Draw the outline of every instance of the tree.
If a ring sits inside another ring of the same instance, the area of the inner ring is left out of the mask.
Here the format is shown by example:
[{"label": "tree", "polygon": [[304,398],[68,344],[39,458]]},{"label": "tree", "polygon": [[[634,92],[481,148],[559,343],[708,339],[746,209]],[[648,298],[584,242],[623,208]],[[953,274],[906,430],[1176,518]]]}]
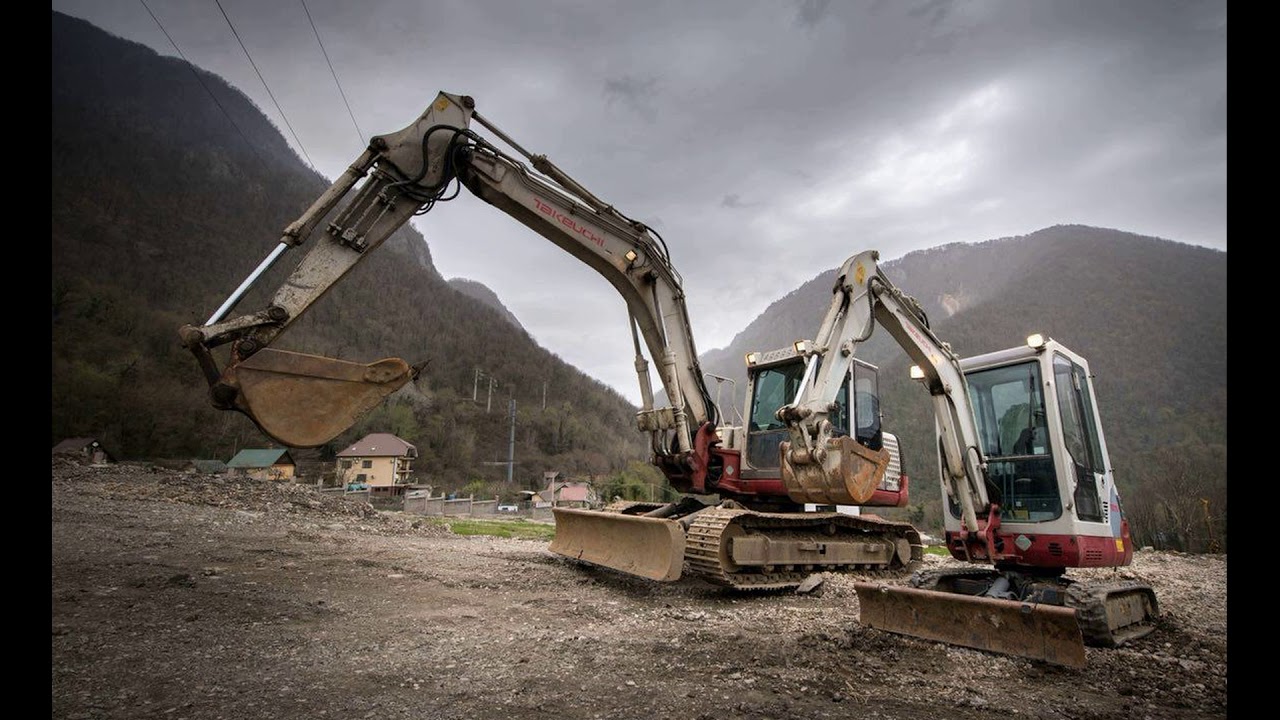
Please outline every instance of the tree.
[{"label": "tree", "polygon": [[1163,448],[1144,455],[1138,467],[1135,486],[1128,495],[1125,509],[1130,521],[1131,534],[1140,545],[1192,552],[1205,552],[1213,549],[1226,550],[1227,501],[1226,450],[1224,446],[1191,443]]}]

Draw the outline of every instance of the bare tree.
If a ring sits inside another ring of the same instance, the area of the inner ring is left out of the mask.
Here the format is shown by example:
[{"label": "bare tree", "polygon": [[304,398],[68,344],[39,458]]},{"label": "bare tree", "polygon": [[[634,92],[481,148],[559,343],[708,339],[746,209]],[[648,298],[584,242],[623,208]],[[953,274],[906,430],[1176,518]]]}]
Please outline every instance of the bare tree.
[{"label": "bare tree", "polygon": [[1195,444],[1185,444],[1158,449],[1146,455],[1140,466],[1138,484],[1128,507],[1131,528],[1138,543],[1158,548],[1192,552],[1214,552],[1226,550],[1226,452],[1224,447]]}]

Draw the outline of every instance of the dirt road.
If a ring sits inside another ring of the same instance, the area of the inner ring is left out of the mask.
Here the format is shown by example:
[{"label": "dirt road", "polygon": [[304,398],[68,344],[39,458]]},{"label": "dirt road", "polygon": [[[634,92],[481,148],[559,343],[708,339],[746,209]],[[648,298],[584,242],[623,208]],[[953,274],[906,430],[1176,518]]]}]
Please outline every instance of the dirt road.
[{"label": "dirt road", "polygon": [[1073,670],[892,635],[860,626],[852,577],[828,577],[821,596],[775,595],[740,597],[691,580],[663,586],[560,560],[540,541],[455,536],[440,527],[317,494],[307,488],[205,480],[134,465],[99,469],[55,462],[53,473],[52,707],[57,718],[441,718],[509,720],[515,718],[973,718],[1226,718],[1226,558],[1141,552],[1129,571],[1154,585],[1165,613],[1159,631],[1121,650],[1088,649],[1088,668]]}]

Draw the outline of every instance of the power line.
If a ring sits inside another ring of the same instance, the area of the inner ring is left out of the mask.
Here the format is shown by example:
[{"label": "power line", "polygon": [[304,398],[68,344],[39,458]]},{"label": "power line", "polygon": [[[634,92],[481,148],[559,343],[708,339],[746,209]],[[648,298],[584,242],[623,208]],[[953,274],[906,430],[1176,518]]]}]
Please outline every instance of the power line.
[{"label": "power line", "polygon": [[340,84],[335,71],[304,0],[300,0],[321,50],[325,58],[338,89],[347,108],[358,135],[358,140],[361,145],[365,142],[365,137],[358,125],[351,107]]},{"label": "power line", "polygon": [[315,166],[293,128],[257,66],[225,11],[222,7],[219,0],[214,0],[233,33],[268,94],[294,138],[311,168],[315,171]]},{"label": "power line", "polygon": [[200,75],[195,66],[185,55],[144,0],[139,0],[148,13],[153,19],[192,73],[196,79],[227,119],[233,126],[260,163],[265,171],[269,172],[268,166],[253,144],[245,134]]}]

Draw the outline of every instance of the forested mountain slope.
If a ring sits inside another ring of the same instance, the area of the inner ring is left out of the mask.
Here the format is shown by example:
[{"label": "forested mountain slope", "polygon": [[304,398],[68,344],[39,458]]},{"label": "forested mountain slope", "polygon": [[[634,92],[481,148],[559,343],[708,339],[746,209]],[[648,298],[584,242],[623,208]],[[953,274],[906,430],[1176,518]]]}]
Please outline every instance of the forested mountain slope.
[{"label": "forested mountain slope", "polygon": [[[217,100],[216,104],[186,63],[105,33],[89,23],[54,12],[52,26],[52,443],[69,436],[95,436],[119,457],[229,457],[235,448],[266,444],[248,419],[209,408],[207,387],[191,355],[179,347],[177,329],[183,323],[201,323],[275,244],[281,231],[330,183],[303,164],[269,120],[246,96],[215,75],[196,69]],[[502,310],[451,287],[435,270],[424,238],[406,226],[353,271],[288,332],[277,346],[366,361],[397,354],[412,363],[430,361],[419,384],[333,444],[339,449],[363,430],[390,430],[419,446],[419,471],[442,484],[456,484],[474,476],[503,478],[506,468],[481,463],[507,459],[507,400],[517,400],[517,479],[539,478],[544,470],[606,474],[646,455],[633,423],[634,408],[625,398],[541,348]],[[240,307],[260,308],[301,255],[282,261]],[[497,381],[491,414],[471,400],[479,361]],[[553,389],[556,406],[541,409],[543,383]]]}]

